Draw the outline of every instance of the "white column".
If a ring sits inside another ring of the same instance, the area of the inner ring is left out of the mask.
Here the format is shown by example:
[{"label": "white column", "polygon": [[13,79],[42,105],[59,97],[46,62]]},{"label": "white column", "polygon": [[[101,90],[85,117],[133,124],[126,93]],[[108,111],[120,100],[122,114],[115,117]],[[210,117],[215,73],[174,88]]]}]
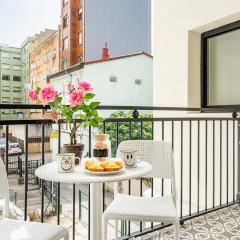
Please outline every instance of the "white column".
[{"label": "white column", "polygon": [[102,185],[101,183],[91,183],[90,186],[90,225],[90,239],[93,240],[102,240],[102,222],[103,204]]}]

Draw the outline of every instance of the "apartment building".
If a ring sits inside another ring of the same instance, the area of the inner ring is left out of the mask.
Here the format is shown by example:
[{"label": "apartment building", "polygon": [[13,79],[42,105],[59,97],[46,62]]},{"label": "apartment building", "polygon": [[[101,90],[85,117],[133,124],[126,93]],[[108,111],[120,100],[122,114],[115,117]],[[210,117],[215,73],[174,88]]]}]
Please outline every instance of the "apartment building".
[{"label": "apartment building", "polygon": [[37,44],[34,49],[30,52],[29,63],[29,78],[31,87],[36,88],[36,87],[40,87],[46,84],[47,82],[47,76],[55,73],[59,71],[59,30],[55,30],[43,41]]},{"label": "apartment building", "polygon": [[[10,104],[19,104],[24,102],[23,94],[23,90],[25,82],[24,81],[22,75],[22,70],[21,49],[19,48],[11,47],[7,45],[0,45],[0,80],[1,78],[0,85],[0,101],[1,103]],[[9,114],[14,114],[17,112],[10,110],[2,110],[1,113],[2,116],[9,117]]]},{"label": "apartment building", "polygon": [[123,55],[132,54],[139,52],[143,52],[151,53],[151,1],[147,0],[114,0],[116,1],[108,0],[62,0],[61,15],[60,51],[60,66],[61,70],[71,67],[80,62],[96,60],[101,58],[100,51],[107,41],[111,53],[111,57],[115,57]]}]

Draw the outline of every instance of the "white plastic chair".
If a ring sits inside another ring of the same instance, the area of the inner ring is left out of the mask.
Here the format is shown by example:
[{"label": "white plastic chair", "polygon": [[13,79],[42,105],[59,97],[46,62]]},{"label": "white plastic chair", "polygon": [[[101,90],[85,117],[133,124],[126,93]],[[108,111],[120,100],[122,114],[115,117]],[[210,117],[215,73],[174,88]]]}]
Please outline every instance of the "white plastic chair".
[{"label": "white plastic chair", "polygon": [[69,239],[69,232],[65,227],[56,225],[40,223],[29,222],[9,219],[7,219],[9,216],[9,187],[8,180],[6,172],[5,167],[1,158],[0,159],[0,198],[4,198],[3,214],[3,218],[0,222],[0,240],[58,240],[62,239],[67,240]]},{"label": "white plastic chair", "polygon": [[174,225],[175,231],[175,239],[179,240],[179,219],[176,208],[176,192],[175,179],[173,155],[172,149],[170,144],[162,141],[142,140],[128,140],[120,143],[117,151],[117,155],[119,158],[121,150],[137,150],[140,160],[148,162],[153,166],[153,170],[147,177],[168,179],[172,179],[172,196],[140,197],[117,193],[117,187],[115,185],[115,191],[116,197],[110,205],[108,206],[103,215],[103,239],[107,240],[107,226],[109,220],[115,220],[115,239],[118,239],[118,220],[150,222],[155,222],[170,223]]}]

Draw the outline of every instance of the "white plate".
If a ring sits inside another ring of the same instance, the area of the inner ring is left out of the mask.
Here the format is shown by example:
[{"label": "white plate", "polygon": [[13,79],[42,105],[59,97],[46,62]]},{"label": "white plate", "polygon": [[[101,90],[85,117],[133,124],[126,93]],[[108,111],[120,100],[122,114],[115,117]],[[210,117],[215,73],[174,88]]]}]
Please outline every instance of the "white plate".
[{"label": "white plate", "polygon": [[88,174],[99,175],[111,175],[120,173],[124,171],[124,167],[119,170],[117,171],[109,171],[99,172],[89,171],[89,170],[84,168],[85,172],[90,173]]}]

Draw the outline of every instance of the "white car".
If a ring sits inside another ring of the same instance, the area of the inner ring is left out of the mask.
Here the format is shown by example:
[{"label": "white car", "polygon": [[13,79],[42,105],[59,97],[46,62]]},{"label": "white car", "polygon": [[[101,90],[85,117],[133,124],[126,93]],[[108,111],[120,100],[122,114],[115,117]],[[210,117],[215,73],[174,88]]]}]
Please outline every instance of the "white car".
[{"label": "white car", "polygon": [[10,155],[13,154],[22,154],[22,150],[21,146],[17,143],[10,143],[9,146],[8,152]]}]

